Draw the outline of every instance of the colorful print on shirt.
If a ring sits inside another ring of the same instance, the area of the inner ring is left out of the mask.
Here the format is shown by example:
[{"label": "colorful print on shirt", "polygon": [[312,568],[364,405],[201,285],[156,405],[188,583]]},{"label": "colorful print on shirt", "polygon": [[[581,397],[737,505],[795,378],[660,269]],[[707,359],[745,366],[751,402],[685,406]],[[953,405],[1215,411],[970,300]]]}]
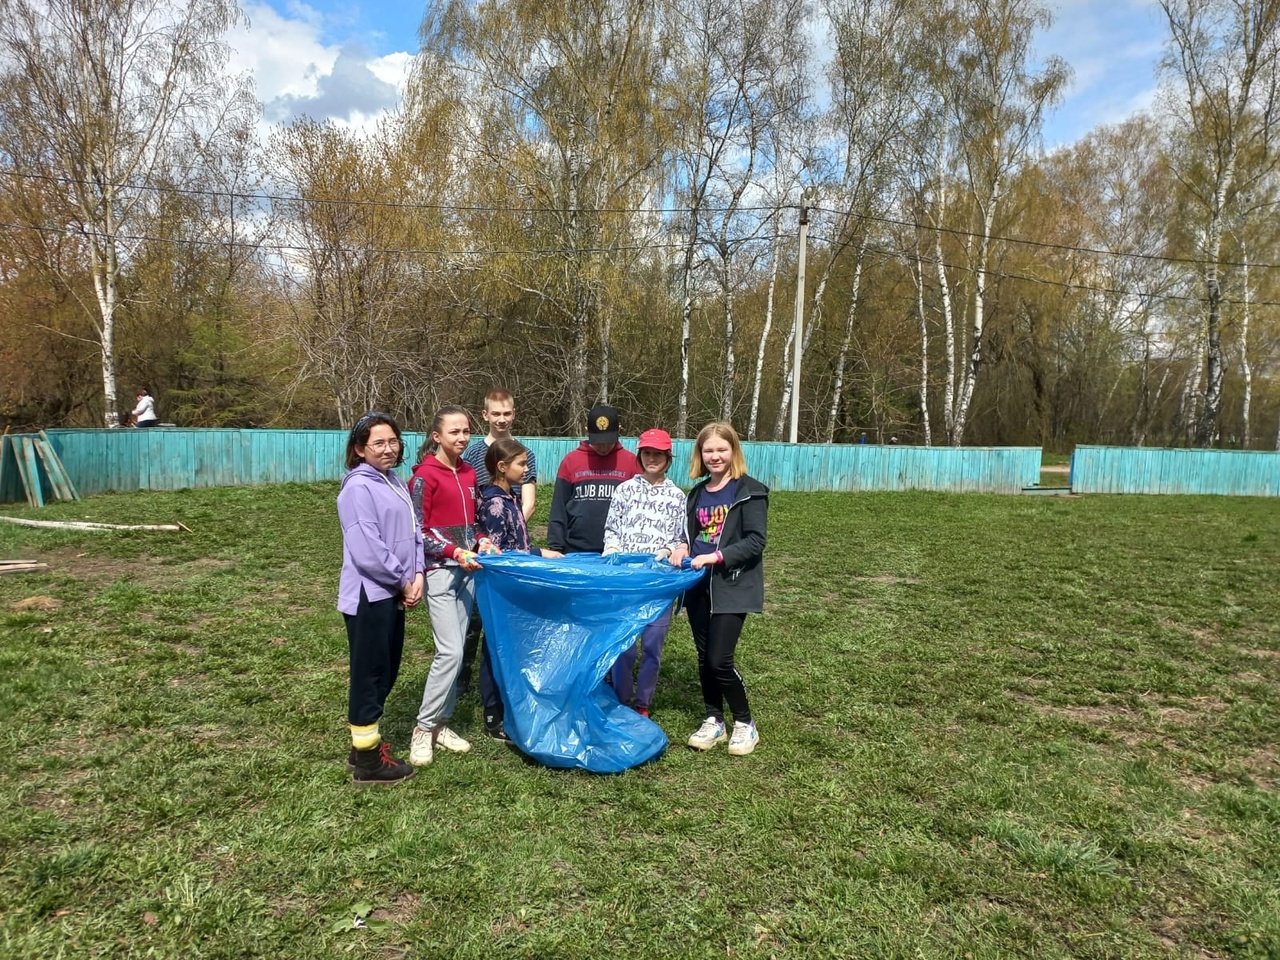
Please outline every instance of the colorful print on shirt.
[{"label": "colorful print on shirt", "polygon": [[729,509],[735,498],[738,484],[736,480],[732,480],[719,490],[712,493],[704,488],[700,491],[695,512],[698,531],[694,539],[692,553],[696,555],[714,553]]}]

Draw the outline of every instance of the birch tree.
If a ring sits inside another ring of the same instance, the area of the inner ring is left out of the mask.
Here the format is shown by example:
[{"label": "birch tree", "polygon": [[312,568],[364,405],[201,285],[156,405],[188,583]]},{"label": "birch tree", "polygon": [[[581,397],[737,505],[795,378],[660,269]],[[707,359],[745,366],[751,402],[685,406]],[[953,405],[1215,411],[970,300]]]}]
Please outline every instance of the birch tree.
[{"label": "birch tree", "polygon": [[719,414],[722,419],[732,418],[737,378],[738,320],[735,310],[740,286],[751,275],[737,262],[741,249],[757,244],[757,237],[774,219],[743,200],[764,196],[761,172],[772,165],[775,181],[779,175],[777,147],[786,142],[780,127],[794,127],[806,94],[803,76],[807,46],[803,38],[805,4],[800,0],[695,0],[672,6],[676,27],[672,35],[683,39],[674,56],[672,84],[679,123],[671,157],[682,216],[671,226],[680,239],[681,378],[676,424],[678,435],[688,433],[692,314],[700,287],[698,273],[706,272],[718,298],[723,332],[719,385]]},{"label": "birch tree", "polygon": [[[1163,67],[1176,91],[1173,121],[1189,147],[1176,153],[1179,177],[1198,204],[1204,298],[1204,390],[1194,428],[1194,442],[1200,446],[1211,446],[1218,437],[1225,369],[1222,344],[1223,276],[1223,238],[1229,205],[1235,193],[1275,166],[1272,129],[1277,119],[1277,83],[1280,78],[1280,0],[1160,0],[1171,33]],[[1255,158],[1248,169],[1241,168],[1242,155]],[[1200,394],[1198,373],[1192,380],[1197,400]]]},{"label": "birch tree", "polygon": [[[1150,117],[1139,114],[1119,124],[1096,129],[1068,149],[1060,151],[1040,164],[1048,197],[1043,203],[1028,204],[1028,217],[1049,221],[1056,229],[1040,235],[1072,249],[1063,276],[1085,289],[1056,311],[1062,336],[1048,347],[1052,355],[1035,357],[1040,366],[1064,368],[1074,361],[1064,355],[1083,343],[1119,345],[1105,360],[1085,350],[1081,364],[1092,367],[1117,366],[1131,375],[1132,387],[1123,435],[1132,444],[1145,446],[1153,429],[1171,372],[1172,318],[1164,305],[1178,278],[1169,224],[1177,222],[1176,188],[1163,147],[1162,131]],[[1098,255],[1085,250],[1117,251],[1116,255]]]},{"label": "birch tree", "polygon": [[906,7],[892,0],[826,0],[824,7],[835,37],[835,54],[829,73],[832,97],[832,124],[841,148],[839,201],[849,214],[848,227],[854,234],[855,255],[843,333],[836,359],[836,367],[823,437],[828,444],[834,439],[861,294],[864,261],[874,225],[882,219],[892,181],[893,145],[903,134],[903,125],[910,113],[910,98],[902,63],[910,52],[904,48]]},{"label": "birch tree", "polygon": [[417,310],[430,291],[431,264],[425,261],[420,210],[397,200],[414,194],[413,169],[401,148],[401,125],[396,119],[384,121],[376,138],[365,138],[329,124],[303,118],[275,133],[270,150],[278,194],[274,204],[284,242],[278,254],[285,267],[279,272],[289,316],[280,327],[298,354],[292,389],[314,380],[326,390],[337,424],[348,425],[367,409],[398,408],[411,422],[428,423],[440,387],[450,380],[449,352],[432,339],[432,327]]},{"label": "birch tree", "polygon": [[[242,16],[233,0],[5,0],[0,7],[0,154],[12,177],[44,176],[61,187],[59,222],[32,223],[38,230],[78,233],[87,256],[95,298],[86,304],[100,352],[104,424],[117,426],[116,314],[121,307],[121,278],[154,201],[154,186],[163,180],[166,169],[191,147],[243,129],[251,118],[252,100],[244,79],[224,74],[229,49],[223,36]],[[44,261],[52,271],[58,266],[51,256]]]},{"label": "birch tree", "polygon": [[1049,27],[1052,18],[1038,0],[961,0],[961,22],[966,26],[954,53],[950,80],[958,87],[951,101],[959,155],[973,215],[971,225],[977,247],[971,265],[973,279],[972,330],[962,381],[959,385],[949,443],[961,446],[982,361],[992,239],[996,216],[1012,176],[1029,155],[1039,136],[1045,111],[1057,100],[1070,73],[1064,61],[1049,57],[1039,71],[1032,70],[1032,43],[1036,30]]},{"label": "birch tree", "polygon": [[[648,226],[639,212],[654,190],[668,120],[659,109],[666,47],[655,0],[508,0],[482,5],[453,0],[430,7],[423,24],[420,80],[434,70],[453,74],[473,140],[460,155],[459,175],[482,189],[490,183],[504,186],[503,196],[518,200],[529,232],[544,241],[527,259],[534,283],[513,276],[514,293],[539,298],[554,324],[565,332],[564,359],[568,415],[562,429],[580,430],[594,393],[606,387],[610,345],[600,301],[610,273],[629,262]],[[593,346],[601,365],[589,367]]]}]

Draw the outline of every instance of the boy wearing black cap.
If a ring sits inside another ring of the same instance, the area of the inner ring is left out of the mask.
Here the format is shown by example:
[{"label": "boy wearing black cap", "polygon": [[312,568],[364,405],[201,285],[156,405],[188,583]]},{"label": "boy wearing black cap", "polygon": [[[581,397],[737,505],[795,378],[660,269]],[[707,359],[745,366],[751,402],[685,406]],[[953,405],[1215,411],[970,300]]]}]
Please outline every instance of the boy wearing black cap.
[{"label": "boy wearing black cap", "polygon": [[607,404],[597,404],[589,413],[587,423],[587,440],[565,457],[558,470],[551,504],[547,535],[548,548],[563,554],[579,552],[603,552],[604,530],[613,491],[623,481],[639,475],[642,471],[634,455],[619,444],[619,418],[616,410]]}]

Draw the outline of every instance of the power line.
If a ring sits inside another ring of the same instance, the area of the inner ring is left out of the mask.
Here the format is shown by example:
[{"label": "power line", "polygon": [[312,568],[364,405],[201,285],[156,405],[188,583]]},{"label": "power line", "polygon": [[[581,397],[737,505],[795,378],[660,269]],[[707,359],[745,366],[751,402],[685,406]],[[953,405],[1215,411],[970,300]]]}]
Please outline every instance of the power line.
[{"label": "power line", "polygon": [[[656,242],[602,247],[558,248],[498,248],[472,249],[407,247],[403,248],[345,247],[337,249],[340,254],[377,255],[409,258],[430,256],[444,258],[454,266],[469,259],[505,256],[536,256],[541,257],[593,254],[639,253],[686,249],[683,242]],[[115,234],[115,239],[128,243],[162,243],[177,247],[258,250],[282,254],[305,254],[314,252],[315,248],[304,245],[265,241],[163,237],[145,234]],[[1134,297],[1176,302],[1203,303],[1204,297],[1190,295],[1125,289],[1062,280],[1020,273],[993,267],[987,272],[992,276],[1066,289],[1123,297]],[[13,233],[32,230],[53,235],[105,239],[104,235],[91,231],[71,231],[67,229],[0,221],[0,229]],[[900,261],[907,258],[907,254],[868,245],[868,250],[883,259]],[[973,274],[978,271],[971,264],[959,264],[943,260],[942,266],[949,270]],[[832,245],[838,243],[833,238],[810,234],[810,241]],[[1280,301],[1252,300],[1250,305],[1260,307],[1280,306]],[[766,234],[753,239],[765,242],[791,235]],[[921,258],[924,263],[936,264],[935,260]],[[1223,298],[1229,302],[1240,302],[1232,298]]]},{"label": "power line", "polygon": [[[650,243],[601,247],[515,248],[508,249],[494,248],[464,250],[420,247],[392,248],[344,246],[337,249],[339,254],[373,254],[404,257],[433,256],[459,260],[472,258],[521,255],[540,256],[623,253],[684,249],[684,244],[675,242],[654,242]],[[300,244],[229,239],[214,240],[190,238],[163,237],[145,234],[116,233],[114,239],[128,243],[161,243],[175,246],[259,250],[295,253],[311,253],[317,248]],[[0,230],[16,233],[29,230],[55,235],[106,240],[106,236],[96,231],[87,231],[0,221]],[[333,249],[325,248],[326,255],[333,253]]]},{"label": "power line", "polygon": [[[348,254],[373,254],[404,257],[433,256],[459,261],[480,257],[513,256],[555,256],[567,254],[602,254],[624,252],[646,252],[658,250],[683,250],[684,244],[671,242],[592,248],[552,248],[472,249],[345,247],[338,252]],[[263,250],[280,253],[311,253],[314,248],[303,245],[228,239],[218,240],[165,237],[142,234],[117,234],[116,239],[130,243],[163,243],[175,246],[228,249]],[[989,273],[993,276],[1060,288],[1118,296],[1125,296],[1193,303],[1203,302],[1203,298],[1187,295],[1128,290],[1040,277],[993,268]],[[64,229],[0,221],[0,229],[15,232],[31,230],[58,235],[68,234]],[[907,257],[903,253],[869,245],[868,250],[883,259],[901,261]],[[976,267],[944,261],[942,265],[948,270],[976,273]],[[813,242],[835,244],[831,238],[811,234]],[[1280,301],[1255,301],[1252,306],[1280,306]],[[101,238],[100,234],[81,232],[76,236]],[[759,237],[764,242],[777,239],[779,235]],[[930,259],[922,262],[936,263]]]},{"label": "power line", "polygon": [[[989,241],[1069,252],[1152,262],[1203,267],[1210,261],[1199,259],[1112,250],[1000,235],[990,235]],[[906,227],[924,231],[934,231],[966,239],[981,239],[983,235],[968,231],[873,215],[858,215],[857,219],[894,226]],[[1280,264],[1266,263],[1248,263],[1229,261],[1217,261],[1219,267],[1259,269],[1280,269]],[[843,216],[841,211],[830,208],[815,208],[834,215]]]},{"label": "power line", "polygon": [[[109,183],[101,186],[174,195],[307,205],[465,213],[503,213],[521,215],[615,214],[633,216],[704,213],[717,214],[728,213],[731,208],[701,205],[697,208],[674,206],[647,208],[580,207],[573,211],[566,208],[449,204],[402,201],[307,197],[274,193],[205,189],[172,185]],[[988,241],[1065,252],[1183,266],[1205,267],[1209,261],[1187,257],[1122,251],[995,234],[988,237]],[[938,232],[964,239],[981,239],[982,235],[971,231],[870,214],[856,214],[854,219],[891,226]],[[70,185],[94,185],[84,179],[0,169],[0,174],[14,178]],[[739,206],[732,209],[742,213],[777,213],[785,209],[796,209],[792,204]],[[1218,261],[1218,267],[1266,270],[1280,269],[1280,264],[1263,262],[1247,264],[1235,261]],[[839,217],[852,216],[847,211],[814,205],[811,210]],[[618,250],[641,249],[637,247],[584,249],[580,252],[603,252],[607,249]],[[649,244],[650,248],[664,249],[682,246],[675,244]],[[495,251],[495,253],[543,252],[544,251]],[[445,252],[424,250],[423,253],[443,254]]]},{"label": "power line", "polygon": [[[691,214],[696,208],[676,206],[645,208],[580,207],[572,210],[568,208],[429,203],[406,201],[342,198],[309,197],[253,191],[216,190],[170,185],[122,183],[95,183],[78,178],[9,170],[0,170],[0,174],[14,178],[60,184],[66,186],[98,186],[116,189],[186,196],[327,206],[377,208],[441,212],[534,214],[567,216],[571,213],[588,214],[622,214],[636,216],[659,214]],[[736,206],[732,210],[745,213],[774,212],[789,208],[787,204],[776,205]],[[713,214],[729,212],[730,208],[706,205],[700,205],[696,211]]]},{"label": "power line", "polygon": [[[1181,294],[1130,290],[1079,283],[1029,275],[1001,269],[992,269],[987,272],[992,276],[1066,289],[1124,297],[1200,304],[1204,301],[1203,297]],[[867,250],[885,259],[901,260],[905,256],[901,253],[868,245]],[[941,265],[948,270],[976,273],[976,268],[967,264],[955,264],[944,260]],[[1255,307],[1280,306],[1280,301],[1260,300],[1250,300],[1250,305]],[[936,266],[937,260],[921,260],[926,263]],[[1235,303],[1240,301],[1224,297],[1225,301]]]}]

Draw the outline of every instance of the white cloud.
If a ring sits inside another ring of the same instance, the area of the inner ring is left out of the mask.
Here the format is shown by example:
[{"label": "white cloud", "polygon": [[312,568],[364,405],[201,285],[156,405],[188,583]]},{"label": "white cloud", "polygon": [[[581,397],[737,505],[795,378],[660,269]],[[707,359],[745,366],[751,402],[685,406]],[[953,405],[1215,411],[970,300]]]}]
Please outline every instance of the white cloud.
[{"label": "white cloud", "polygon": [[361,129],[370,129],[384,113],[398,105],[413,58],[409,52],[395,52],[375,58],[360,43],[325,43],[322,38],[327,30],[344,26],[306,4],[292,2],[284,15],[264,3],[248,3],[244,8],[251,24],[232,33],[228,39],[234,51],[230,66],[237,72],[248,71],[254,78],[256,93],[264,107],[263,134],[267,133],[271,124],[306,115]]}]

